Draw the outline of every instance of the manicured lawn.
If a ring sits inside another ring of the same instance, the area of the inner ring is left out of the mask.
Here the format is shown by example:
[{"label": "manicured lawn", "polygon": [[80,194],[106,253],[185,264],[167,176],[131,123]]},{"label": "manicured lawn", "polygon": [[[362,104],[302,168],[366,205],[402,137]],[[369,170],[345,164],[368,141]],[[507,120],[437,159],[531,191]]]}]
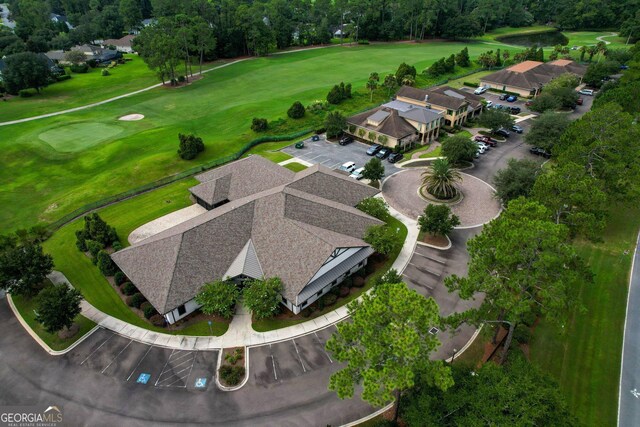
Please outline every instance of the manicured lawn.
[{"label": "manicured lawn", "polygon": [[446,84],[455,88],[460,88],[464,87],[464,82],[474,83],[477,85],[479,85],[481,78],[482,78],[496,71],[494,70],[489,70],[485,71],[479,71],[475,73],[465,77],[458,79],[451,80]]},{"label": "manicured lawn", "polygon": [[534,331],[531,348],[531,360],[556,377],[573,412],[587,426],[612,426],[616,424],[620,365],[627,293],[631,259],[640,222],[640,209],[620,206],[614,208],[603,243],[578,242],[577,246],[581,255],[588,260],[595,275],[595,285],[581,288],[580,301],[587,308],[585,312],[574,312],[564,334],[559,334],[557,328],[542,321]]},{"label": "manicured lawn", "polygon": [[418,157],[421,158],[430,158],[439,157],[441,153],[442,146],[440,145],[433,150],[427,153],[422,154]]},{"label": "manicured lawn", "polygon": [[[77,334],[70,338],[66,339],[62,339],[56,334],[49,334],[36,319],[35,311],[37,308],[37,302],[36,297],[30,299],[28,298],[16,295],[11,297],[18,311],[29,326],[52,350],[60,351],[65,349],[82,337],[97,324],[81,315],[76,316],[75,322],[79,327]],[[50,284],[49,286],[54,286]]]},{"label": "manicured lawn", "polygon": [[334,310],[352,301],[371,288],[377,279],[379,277],[388,271],[396,260],[405,241],[408,233],[407,229],[401,221],[391,217],[387,223],[390,228],[399,228],[398,236],[398,240],[402,242],[397,250],[391,253],[381,268],[369,276],[366,280],[365,286],[353,292],[345,298],[341,298],[333,305],[317,311],[313,313],[309,318],[295,319],[277,319],[271,318],[254,321],[252,325],[254,330],[258,332],[264,332],[272,330],[279,329],[299,324]]},{"label": "manicured lawn", "polygon": [[285,165],[284,166],[284,167],[291,170],[295,172],[298,172],[306,169],[308,167],[298,162],[292,162]]},{"label": "manicured lawn", "polygon": [[577,46],[585,46],[594,45],[598,43],[597,37],[602,37],[604,41],[611,42],[606,46],[609,48],[620,48],[625,47],[626,38],[614,36],[610,36],[611,32],[597,32],[582,31],[578,32],[563,32],[569,39],[568,47]]},{"label": "manicured lawn", "polygon": [[524,27],[513,28],[515,27],[508,27],[498,28],[489,32],[482,36],[477,39],[483,40],[495,40],[499,37],[535,33],[550,32],[557,31],[557,28],[541,25],[536,26]]},{"label": "manicured lawn", "polygon": [[[306,105],[318,99],[324,99],[331,86],[342,81],[352,83],[354,90],[363,92],[336,108],[349,114],[382,102],[387,95],[387,91],[379,90],[371,103],[364,87],[370,72],[376,71],[382,74],[394,71],[401,62],[416,58],[416,68],[421,70],[439,58],[461,50],[467,44],[472,57],[495,46],[479,42],[468,43],[439,41],[413,44],[388,44],[365,46],[337,47],[278,55],[241,62],[206,74],[204,78],[189,86],[178,88],[159,88],[107,104],[78,112],[2,128],[0,167],[0,204],[5,207],[0,213],[0,221],[5,231],[31,226],[39,221],[51,222],[81,206],[234,153],[242,146],[259,135],[250,130],[252,117],[265,117],[272,123],[286,116],[286,110],[298,99]],[[176,154],[179,132],[195,133],[204,139],[206,151],[193,161],[181,161]],[[290,133],[321,122],[323,117],[307,114],[308,118],[297,121],[289,120],[274,128],[272,132]],[[101,129],[107,129],[114,126],[121,128],[120,132],[94,144],[93,138],[104,138],[102,133],[82,137],[86,129]],[[117,121],[118,117],[131,113],[145,114],[145,119],[134,122]],[[288,156],[282,153],[268,153],[269,158],[280,161]],[[42,139],[54,135],[54,146]],[[137,59],[121,67],[134,67]],[[115,77],[100,77],[101,82]]]},{"label": "manicured lawn", "polygon": [[[95,307],[104,312],[129,323],[145,328],[161,332],[188,335],[209,335],[209,329],[206,322],[191,325],[180,331],[171,331],[154,327],[131,311],[122,301],[118,294],[86,256],[75,247],[75,231],[83,228],[83,220],[79,219],[61,228],[43,244],[45,251],[53,256],[56,270],[62,271],[76,289],[81,291],[85,299]],[[161,216],[192,204],[187,189],[198,182],[194,179],[187,179],[169,185],[156,190],[107,207],[99,211],[102,218],[117,229],[120,239],[124,246],[128,246],[127,237],[130,232],[141,225]],[[212,324],[214,335],[222,335],[228,328],[227,324],[215,322]]]}]

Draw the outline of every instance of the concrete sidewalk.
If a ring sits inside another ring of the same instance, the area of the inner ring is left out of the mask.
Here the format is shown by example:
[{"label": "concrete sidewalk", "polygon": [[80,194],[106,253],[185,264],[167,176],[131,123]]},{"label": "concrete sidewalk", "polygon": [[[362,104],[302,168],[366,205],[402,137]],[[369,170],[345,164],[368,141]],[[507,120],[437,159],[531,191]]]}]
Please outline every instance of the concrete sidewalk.
[{"label": "concrete sidewalk", "polygon": [[[275,343],[311,333],[339,322],[348,317],[348,311],[345,305],[323,315],[305,322],[288,327],[266,332],[256,332],[251,325],[251,315],[241,305],[227,332],[221,336],[197,336],[175,335],[151,331],[128,323],[104,313],[91,305],[86,301],[82,301],[82,314],[104,328],[139,342],[151,345],[182,350],[198,350],[215,349],[245,346],[249,347]],[[408,234],[402,249],[392,267],[402,273],[410,260],[414,250],[418,234],[417,222],[390,208],[392,216],[403,222],[408,229]],[[62,272],[54,271],[48,277],[55,284],[64,284],[72,286]]]}]

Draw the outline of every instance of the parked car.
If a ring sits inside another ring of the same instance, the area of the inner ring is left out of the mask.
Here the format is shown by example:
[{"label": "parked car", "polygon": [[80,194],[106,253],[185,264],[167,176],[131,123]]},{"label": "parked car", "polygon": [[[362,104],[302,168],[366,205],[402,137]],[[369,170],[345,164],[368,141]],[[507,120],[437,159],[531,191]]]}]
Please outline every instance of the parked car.
[{"label": "parked car", "polygon": [[342,146],[349,144],[353,142],[353,137],[346,135],[341,138],[339,142],[339,145],[344,145]]},{"label": "parked car", "polygon": [[492,147],[496,147],[497,146],[497,142],[493,139],[489,137],[482,135],[477,135],[473,138],[474,142],[481,142]]},{"label": "parked car", "polygon": [[367,149],[366,154],[370,156],[373,156],[378,153],[379,150],[382,149],[383,146],[379,144],[375,144],[373,145]]},{"label": "parked car", "polygon": [[545,150],[539,147],[532,147],[529,151],[530,151],[530,153],[535,155],[542,156],[545,158],[550,158],[551,156],[552,155]]},{"label": "parked car", "polygon": [[401,153],[392,153],[387,159],[389,163],[395,163],[403,159],[403,154]]},{"label": "parked car", "polygon": [[515,132],[521,134],[522,134],[524,130],[521,126],[517,125],[513,125],[511,129]]},{"label": "parked car", "polygon": [[356,165],[355,162],[346,162],[340,166],[338,170],[346,172],[351,173],[356,169]]},{"label": "parked car", "polygon": [[526,101],[524,105],[527,107],[530,107],[533,103],[533,101],[529,100],[530,101]]},{"label": "parked car", "polygon": [[505,100],[507,99],[509,95],[505,94],[501,94],[499,97],[499,100]]},{"label": "parked car", "polygon": [[517,101],[517,96],[513,95],[509,96],[508,96],[506,100],[508,101],[506,102],[513,102]]},{"label": "parked car", "polygon": [[594,95],[594,91],[590,89],[581,89],[579,92],[579,94],[590,96],[592,96]]},{"label": "parked car", "polygon": [[481,86],[474,90],[474,94],[479,95],[485,93],[489,88],[489,86],[484,85],[486,86]]},{"label": "parked car", "polygon": [[319,141],[320,138],[319,135],[315,134],[317,135],[313,135],[311,139],[311,140],[315,142],[315,141]]},{"label": "parked car", "polygon": [[493,102],[491,101],[487,101],[485,105],[486,108],[491,108],[493,104]]},{"label": "parked car", "polygon": [[485,154],[486,150],[486,147],[483,145],[478,145],[478,148],[476,154]]},{"label": "parked car", "polygon": [[475,141],[475,144],[479,147],[484,147],[485,151],[489,151],[490,150],[490,146],[487,144],[483,142],[477,141]]},{"label": "parked car", "polygon": [[360,167],[362,168],[355,169],[350,175],[350,177],[355,179],[358,180],[362,179],[363,177],[364,167]]},{"label": "parked car", "polygon": [[377,152],[376,157],[382,160],[387,158],[391,153],[391,151],[389,148],[383,147],[385,148],[382,148]]},{"label": "parked car", "polygon": [[503,128],[496,130],[495,134],[507,138],[511,135],[510,134],[506,129]]},{"label": "parked car", "polygon": [[519,107],[511,107],[510,109],[510,113],[515,115],[520,113],[521,112],[521,108]]},{"label": "parked car", "polygon": [[305,142],[304,141],[300,141],[296,143],[295,146],[296,149],[300,149],[304,148],[305,144]]},{"label": "parked car", "polygon": [[580,97],[580,99],[579,97],[576,101],[576,105],[583,105],[584,99]]}]

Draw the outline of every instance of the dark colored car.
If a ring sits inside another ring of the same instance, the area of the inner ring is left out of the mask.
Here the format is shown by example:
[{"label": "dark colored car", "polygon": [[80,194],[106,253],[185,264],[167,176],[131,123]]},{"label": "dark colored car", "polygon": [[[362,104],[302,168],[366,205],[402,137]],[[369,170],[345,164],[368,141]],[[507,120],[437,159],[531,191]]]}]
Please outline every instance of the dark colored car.
[{"label": "dark colored car", "polygon": [[517,96],[513,95],[509,96],[508,96],[506,100],[508,101],[506,102],[515,102],[517,100]]},{"label": "dark colored car", "polygon": [[506,129],[501,128],[496,131],[495,134],[507,138],[511,135],[510,134]]},{"label": "dark colored car", "polygon": [[503,100],[501,101],[507,100],[508,96],[507,94],[502,94],[499,96],[499,100]]},{"label": "dark colored car", "polygon": [[529,151],[530,151],[530,153],[535,155],[542,156],[545,158],[550,158],[551,156],[552,155],[545,150],[539,147],[532,147]]},{"label": "dark colored car", "polygon": [[377,154],[379,152],[382,147],[383,146],[379,144],[375,144],[373,145],[367,149],[366,154],[370,156],[373,156]]},{"label": "dark colored car", "polygon": [[521,112],[521,108],[519,107],[511,107],[510,110],[511,114],[519,114]]},{"label": "dark colored car", "polygon": [[492,147],[496,147],[497,146],[497,142],[493,139],[489,137],[481,135],[476,135],[474,138],[475,141],[481,142]]},{"label": "dark colored car", "polygon": [[393,153],[387,159],[389,163],[395,163],[403,159],[403,154],[401,153]]},{"label": "dark colored car", "polygon": [[344,136],[340,139],[339,144],[344,146],[345,145],[352,143],[354,139],[350,136]]},{"label": "dark colored car", "polygon": [[584,98],[579,98],[576,100],[576,104],[579,105],[583,105],[584,100],[582,99]]},{"label": "dark colored car", "polygon": [[319,135],[313,135],[311,139],[313,140],[311,141],[319,141],[320,138]]},{"label": "dark colored car", "polygon": [[521,134],[523,133],[524,129],[521,127],[517,125],[513,125],[511,129],[515,132]]},{"label": "dark colored car", "polygon": [[388,148],[381,148],[376,155],[376,157],[382,160],[387,158],[391,154],[391,150]]}]

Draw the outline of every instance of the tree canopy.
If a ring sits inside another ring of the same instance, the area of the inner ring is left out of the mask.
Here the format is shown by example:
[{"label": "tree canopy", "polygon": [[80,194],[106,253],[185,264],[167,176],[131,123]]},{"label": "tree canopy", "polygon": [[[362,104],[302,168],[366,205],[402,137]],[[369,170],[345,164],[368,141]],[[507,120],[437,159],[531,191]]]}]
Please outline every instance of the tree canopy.
[{"label": "tree canopy", "polygon": [[522,159],[521,160],[512,158],[508,162],[507,167],[499,170],[494,177],[494,183],[496,190],[496,196],[505,204],[512,200],[516,199],[522,196],[526,197],[529,196],[536,181],[537,176],[540,171],[540,167],[537,163],[530,160]]},{"label": "tree canopy", "polygon": [[365,164],[363,174],[363,178],[368,179],[374,182],[380,181],[384,177],[385,171],[384,165],[383,165],[381,160],[377,157],[373,157]]},{"label": "tree canopy", "polygon": [[201,311],[206,314],[215,314],[225,318],[229,318],[233,316],[233,309],[240,296],[240,292],[238,286],[234,283],[230,281],[218,280],[204,285],[196,297],[196,302],[202,305]]},{"label": "tree canopy", "polygon": [[440,204],[428,204],[425,208],[422,215],[418,219],[418,224],[422,232],[427,232],[433,235],[448,235],[454,228],[460,224],[460,220],[456,215],[452,213],[449,206]]},{"label": "tree canopy", "polygon": [[246,283],[243,292],[243,303],[252,311],[255,318],[260,319],[266,318],[274,315],[278,313],[282,299],[281,293],[283,288],[282,280],[277,277],[273,277],[262,280],[252,280]]},{"label": "tree canopy", "polygon": [[30,297],[36,294],[48,274],[52,271],[54,264],[51,256],[44,253],[42,247],[38,244],[29,242],[19,243],[14,239],[6,239],[0,249],[0,288],[5,290],[10,293],[18,295],[24,295]]},{"label": "tree canopy", "polygon": [[498,129],[503,128],[509,129],[514,125],[514,120],[509,113],[500,110],[494,109],[487,109],[480,115],[479,122],[482,126],[490,129],[492,133],[495,133]]},{"label": "tree canopy", "polygon": [[23,52],[7,56],[4,60],[6,66],[2,73],[2,81],[7,91],[12,94],[16,94],[21,90],[30,88],[34,88],[38,93],[43,88],[48,85],[52,77],[52,73],[46,59],[32,52]]},{"label": "tree canopy", "polygon": [[81,312],[80,304],[82,299],[82,295],[78,290],[70,288],[63,284],[45,287],[38,296],[37,314],[36,320],[42,324],[47,332],[54,333],[66,328],[70,328],[73,324],[74,320]]},{"label": "tree canopy", "polygon": [[465,162],[472,162],[478,149],[477,145],[466,136],[462,135],[455,135],[446,138],[442,142],[442,155],[447,158],[452,165],[459,165]]},{"label": "tree canopy", "polygon": [[542,114],[532,122],[532,126],[524,138],[528,144],[542,148],[551,153],[556,142],[559,141],[571,122],[568,116],[564,114],[558,114],[554,112],[547,112]]}]

